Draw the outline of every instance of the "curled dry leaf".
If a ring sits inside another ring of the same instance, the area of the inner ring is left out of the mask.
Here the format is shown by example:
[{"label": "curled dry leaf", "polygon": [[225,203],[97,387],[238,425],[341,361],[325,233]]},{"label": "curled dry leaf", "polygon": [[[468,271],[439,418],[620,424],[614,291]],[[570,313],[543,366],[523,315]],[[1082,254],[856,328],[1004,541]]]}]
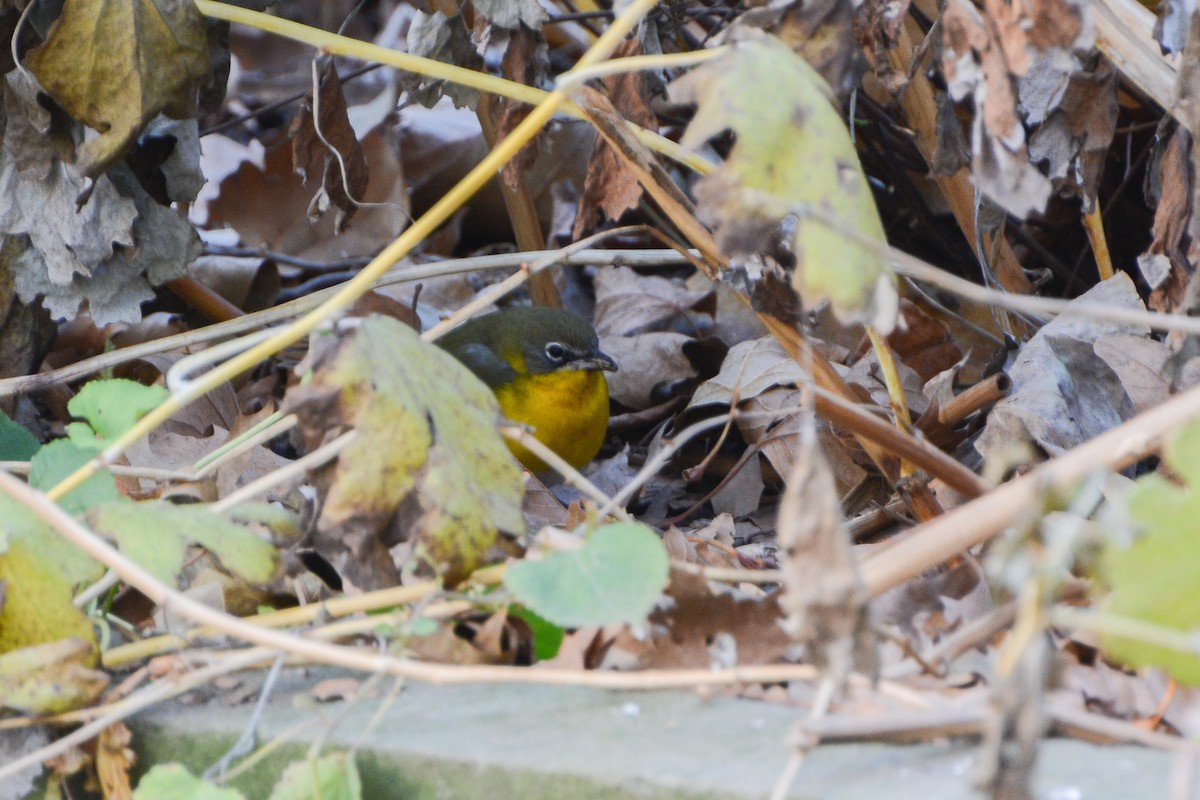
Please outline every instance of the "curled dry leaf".
[{"label": "curled dry leaf", "polygon": [[523,26],[535,30],[540,30],[543,22],[548,18],[548,14],[537,0],[474,0],[473,5],[488,22],[495,26],[511,30],[515,30]]},{"label": "curled dry leaf", "polygon": [[[461,13],[449,18],[439,11],[432,14],[417,12],[410,25],[407,40],[407,49],[411,54],[474,70],[482,70],[482,59],[472,41]],[[478,100],[477,90],[414,73],[404,72],[401,82],[410,99],[428,108],[433,108],[443,96],[449,97],[456,107],[474,107]]]},{"label": "curled dry leaf", "polygon": [[361,146],[349,120],[345,98],[333,58],[325,58],[323,66],[319,60],[315,68],[320,72],[315,96],[311,95],[301,106],[291,126],[293,167],[306,186],[311,180],[318,183],[317,191],[308,205],[308,218],[313,221],[334,206],[337,210],[334,226],[335,233],[340,233],[357,210],[367,186],[367,163]]},{"label": "curled dry leaf", "polygon": [[[1029,90],[1037,96],[1039,79],[1057,73],[1061,80],[1050,79],[1042,95],[1065,90],[1066,75],[1080,69],[1076,54],[1089,51],[1093,36],[1086,5],[1078,0],[1039,0],[1030,3],[1010,4],[997,0],[986,0],[981,10],[967,0],[949,0],[942,15],[943,35],[942,67],[951,96],[956,100],[973,97],[976,112],[972,130],[973,176],[980,191],[1018,218],[1044,209],[1052,189],[1051,182],[1032,164],[1018,107],[1017,78],[1030,75]],[[1048,158],[1055,157],[1062,172],[1082,151],[1086,156],[1086,169],[1094,172],[1097,167],[1095,149],[1101,149],[1102,129],[1112,127],[1106,122],[1097,128],[1096,136],[1080,137],[1081,131],[1070,131],[1071,149],[1064,143],[1054,150],[1050,140],[1059,129],[1048,127],[1038,155]],[[1046,103],[1031,104],[1040,116],[1049,113]]]},{"label": "curled dry leaf", "polygon": [[[1124,334],[1145,338],[1149,330],[1124,323],[1110,323],[1063,314],[1042,328],[1019,352],[1009,372],[1013,386],[1011,393],[996,404],[975,447],[986,459],[999,458],[1015,442],[1032,442],[1053,457],[1118,425],[1132,414],[1133,406],[1119,376],[1096,351],[1095,342],[1105,335]],[[1139,309],[1143,306],[1131,279],[1124,273],[1119,273],[1078,298],[1075,302]]]},{"label": "curled dry leaf", "polygon": [[1147,251],[1138,257],[1139,270],[1152,291],[1148,301],[1149,307],[1159,311],[1174,312],[1179,310],[1191,272],[1189,255],[1195,244],[1187,245],[1192,215],[1192,187],[1190,151],[1193,137],[1181,127],[1168,134],[1166,130],[1160,130],[1161,138],[1155,163],[1157,174],[1148,174],[1148,192],[1157,202],[1152,230],[1153,239]]}]

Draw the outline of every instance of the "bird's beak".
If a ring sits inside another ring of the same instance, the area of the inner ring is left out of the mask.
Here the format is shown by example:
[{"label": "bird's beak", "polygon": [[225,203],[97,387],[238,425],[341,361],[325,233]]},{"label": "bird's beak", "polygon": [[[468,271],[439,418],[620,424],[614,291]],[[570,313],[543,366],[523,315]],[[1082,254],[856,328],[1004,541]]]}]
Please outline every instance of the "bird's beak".
[{"label": "bird's beak", "polygon": [[608,355],[598,350],[594,350],[587,353],[578,358],[571,360],[564,368],[572,370],[589,371],[606,371],[615,372],[618,368],[614,360]]}]

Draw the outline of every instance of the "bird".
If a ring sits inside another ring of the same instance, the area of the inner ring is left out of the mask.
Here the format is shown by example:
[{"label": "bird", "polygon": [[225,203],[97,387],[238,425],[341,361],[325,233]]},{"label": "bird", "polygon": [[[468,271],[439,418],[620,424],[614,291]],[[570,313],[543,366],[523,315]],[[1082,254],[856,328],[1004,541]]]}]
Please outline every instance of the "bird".
[{"label": "bird", "polygon": [[[570,311],[546,307],[511,307],[467,321],[440,338],[437,343],[491,388],[504,415],[510,420],[531,427],[533,436],[577,470],[595,458],[606,436],[609,413],[609,396],[605,373],[618,370],[614,360],[599,349],[598,335],[590,323]],[[526,469],[534,473],[546,472],[548,465],[522,445],[510,440],[509,448]]]}]

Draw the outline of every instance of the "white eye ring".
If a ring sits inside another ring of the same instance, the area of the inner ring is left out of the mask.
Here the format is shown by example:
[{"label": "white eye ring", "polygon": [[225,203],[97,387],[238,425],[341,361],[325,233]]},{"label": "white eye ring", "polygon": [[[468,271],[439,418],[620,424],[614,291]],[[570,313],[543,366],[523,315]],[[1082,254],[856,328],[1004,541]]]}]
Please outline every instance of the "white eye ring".
[{"label": "white eye ring", "polygon": [[560,363],[564,360],[567,354],[567,349],[561,344],[557,342],[550,342],[545,346],[544,351],[547,358],[553,362]]}]

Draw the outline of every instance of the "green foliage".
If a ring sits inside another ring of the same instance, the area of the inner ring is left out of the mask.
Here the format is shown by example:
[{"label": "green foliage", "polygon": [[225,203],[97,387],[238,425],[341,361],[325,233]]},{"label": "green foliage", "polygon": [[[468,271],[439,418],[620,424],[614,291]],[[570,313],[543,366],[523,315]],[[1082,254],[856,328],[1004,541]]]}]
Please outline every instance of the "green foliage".
[{"label": "green foliage", "polygon": [[276,552],[273,546],[257,537],[252,531],[228,520],[199,505],[175,505],[163,502],[126,503],[121,502],[104,505],[96,514],[96,528],[114,538],[124,553],[168,585],[175,585],[189,544],[199,544],[213,553],[228,570],[252,582],[265,583],[273,576],[276,566]]},{"label": "green foliage", "polygon": [[144,415],[162,403],[170,396],[165,388],[156,385],[148,386],[125,379],[94,380],[85,385],[68,403],[68,410],[75,417],[86,420],[87,428],[74,424],[69,428],[70,438],[78,443],[92,439],[111,441],[124,434]]},{"label": "green foliage", "polygon": [[[319,758],[294,762],[287,767],[271,793],[269,800],[359,800],[362,795],[361,782],[352,757],[345,753],[332,753]],[[233,789],[220,787],[211,782],[195,776],[178,763],[153,766],[141,780],[133,795],[133,800],[245,800],[244,795]]]},{"label": "green foliage", "polygon": [[39,442],[25,427],[10,419],[7,415],[0,411],[0,461],[25,461],[30,459],[40,446]]},{"label": "green foliage", "polygon": [[[46,444],[32,457],[29,484],[33,487],[43,491],[50,489],[100,454],[104,447],[98,442],[82,445],[67,439],[61,439]],[[121,496],[112,475],[105,470],[91,476],[82,484],[60,499],[59,504],[69,513],[80,514],[100,504],[119,500]]]},{"label": "green foliage", "polygon": [[[50,489],[99,454],[107,444],[127,431],[146,413],[164,401],[169,393],[159,386],[145,386],[129,380],[115,379],[91,381],[68,403],[68,411],[85,422],[72,422],[67,427],[68,438],[48,443],[31,458],[30,485],[44,491]],[[59,501],[69,513],[78,514],[103,503],[121,498],[111,473],[101,472],[94,475]]]},{"label": "green foliage", "polygon": [[[6,581],[6,600],[0,612],[0,653],[71,637],[95,644],[95,635],[90,621],[70,600],[75,587],[98,578],[103,573],[102,567],[21,505],[7,496],[0,496],[0,580]],[[68,425],[68,438],[48,443],[32,454],[29,482],[35,489],[48,490],[99,454],[107,442],[128,430],[143,414],[166,398],[165,390],[124,380],[92,381],[67,405],[71,413],[85,420]],[[125,504],[110,473],[100,471],[59,501],[68,513],[79,514],[105,504]],[[123,544],[136,551],[154,553],[156,565],[164,560],[159,531],[149,534],[137,528],[124,535]],[[217,537],[222,529],[215,526],[209,535]],[[270,548],[255,539],[257,546]],[[173,574],[166,582],[174,583]]]},{"label": "green foliage", "polygon": [[178,763],[153,766],[143,777],[133,794],[133,800],[245,800],[244,795],[235,790],[221,787],[193,775]]},{"label": "green foliage", "polygon": [[510,616],[522,619],[529,625],[533,636],[535,660],[540,661],[548,660],[556,656],[565,637],[565,632],[563,628],[550,622],[529,609],[514,605],[509,611]]},{"label": "green foliage", "polygon": [[[1194,423],[1179,431],[1164,449],[1163,460],[1183,482],[1182,486],[1157,473],[1141,477],[1126,496],[1128,510],[1140,534],[1131,542],[1109,540],[1101,556],[1101,571],[1111,591],[1101,608],[1106,612],[1185,632],[1200,629],[1200,604],[1196,604],[1196,577],[1200,572],[1200,549],[1197,545],[1195,521],[1200,518],[1200,423]],[[1170,672],[1180,683],[1200,686],[1200,656],[1126,638],[1107,636],[1102,640],[1108,654],[1133,666],[1158,666]]]},{"label": "green foliage", "polygon": [[316,796],[324,800],[358,800],[361,796],[361,784],[353,758],[345,753],[331,753],[315,760],[299,761],[289,765],[272,791],[269,800],[310,800]]},{"label": "green foliage", "polygon": [[100,565],[62,537],[21,504],[6,495],[0,494],[0,581],[5,582],[5,601],[0,611],[0,653],[72,637],[94,644],[95,636],[91,623],[71,602],[73,587],[99,578],[103,571]]},{"label": "green foliage", "polygon": [[550,553],[541,561],[522,561],[509,565],[505,577],[505,585],[518,600],[549,622],[564,627],[644,622],[667,585],[669,561],[661,540],[650,528],[636,523],[619,523],[603,526],[594,531],[577,550]]}]

